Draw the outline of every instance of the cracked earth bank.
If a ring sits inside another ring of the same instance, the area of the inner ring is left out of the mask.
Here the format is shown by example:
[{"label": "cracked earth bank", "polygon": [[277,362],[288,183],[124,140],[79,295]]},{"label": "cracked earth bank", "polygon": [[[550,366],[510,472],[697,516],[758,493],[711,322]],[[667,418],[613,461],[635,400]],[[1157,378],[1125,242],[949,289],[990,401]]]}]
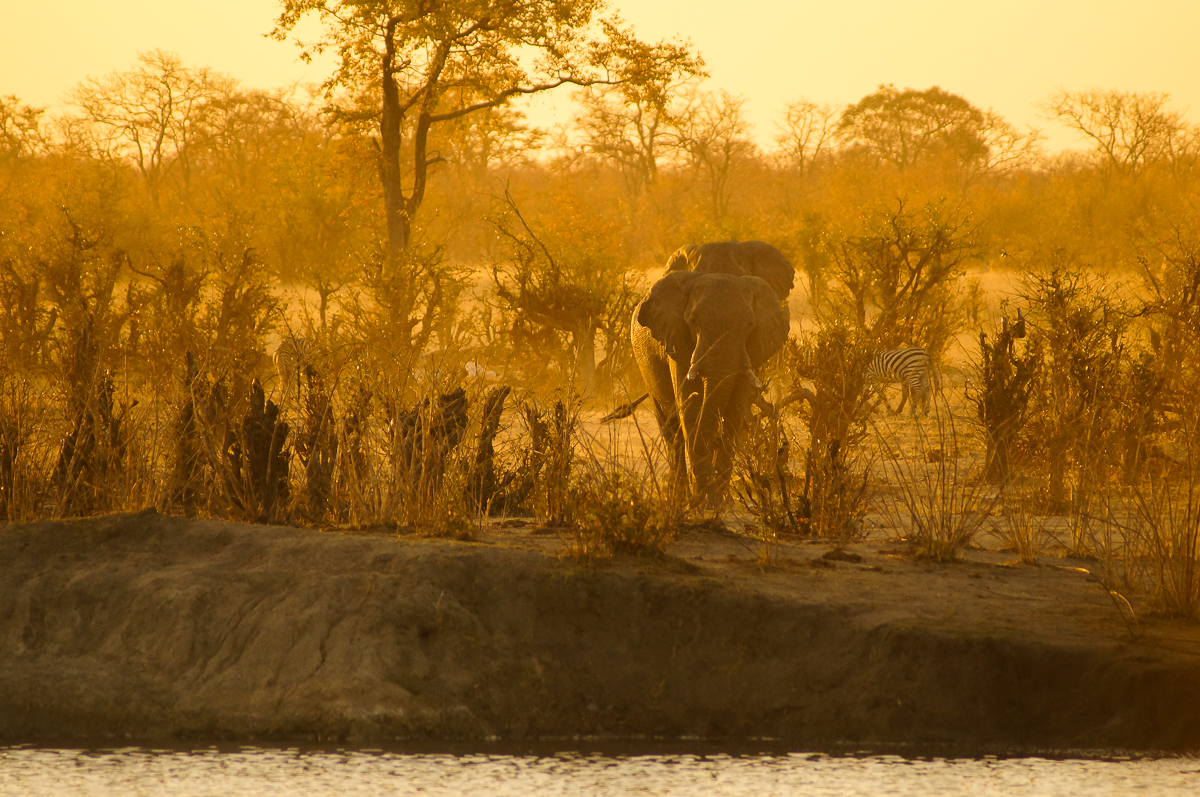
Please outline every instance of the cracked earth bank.
[{"label": "cracked earth bank", "polygon": [[782,545],[771,568],[759,567],[746,540],[711,532],[690,532],[661,560],[626,558],[588,564],[557,554],[567,541],[516,531],[495,532],[470,543],[169,518],[151,512],[0,527],[0,742],[241,740],[306,740],[361,744],[405,740],[542,740],[580,737],[662,739],[775,739],[798,748],[826,745],[949,745],[968,750],[1067,749],[1200,750],[1200,628],[1142,616],[1136,636],[1105,593],[1083,570],[1013,566],[999,553],[962,564],[937,566],[902,557],[882,544],[851,546],[862,561],[823,560],[829,544]]}]

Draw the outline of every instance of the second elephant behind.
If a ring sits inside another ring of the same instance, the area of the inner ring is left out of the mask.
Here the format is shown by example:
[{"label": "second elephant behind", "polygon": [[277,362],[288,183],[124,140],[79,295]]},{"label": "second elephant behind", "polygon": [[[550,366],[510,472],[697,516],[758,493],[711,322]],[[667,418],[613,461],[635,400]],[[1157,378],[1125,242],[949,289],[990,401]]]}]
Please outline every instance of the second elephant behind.
[{"label": "second elephant behind", "polygon": [[784,254],[775,247],[762,241],[726,241],[684,246],[675,251],[668,259],[666,266],[667,272],[692,271],[699,273],[724,273],[739,276],[758,276],[769,284],[781,300],[786,300],[794,285],[795,270]]}]

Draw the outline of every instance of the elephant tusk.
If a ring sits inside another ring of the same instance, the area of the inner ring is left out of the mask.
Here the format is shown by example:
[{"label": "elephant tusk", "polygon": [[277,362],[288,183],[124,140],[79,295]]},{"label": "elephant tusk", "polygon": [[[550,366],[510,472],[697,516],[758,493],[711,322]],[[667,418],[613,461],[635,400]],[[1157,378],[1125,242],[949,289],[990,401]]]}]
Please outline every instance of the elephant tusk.
[{"label": "elephant tusk", "polygon": [[755,389],[762,390],[763,384],[757,377],[753,370],[748,370],[747,373],[751,382]]}]

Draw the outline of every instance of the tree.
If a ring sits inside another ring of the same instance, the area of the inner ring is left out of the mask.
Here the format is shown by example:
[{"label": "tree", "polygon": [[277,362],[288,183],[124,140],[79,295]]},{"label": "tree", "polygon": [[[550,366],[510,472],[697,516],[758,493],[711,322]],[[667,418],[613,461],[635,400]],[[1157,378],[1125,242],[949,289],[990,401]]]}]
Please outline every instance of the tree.
[{"label": "tree", "polygon": [[531,154],[537,151],[546,135],[544,130],[526,125],[524,112],[508,107],[494,107],[468,117],[461,117],[442,126],[436,142],[447,163],[456,166],[461,172],[480,184],[486,180],[488,167],[510,166],[527,161]]},{"label": "tree", "polygon": [[161,205],[161,185],[167,171],[177,164],[186,190],[189,175],[189,146],[194,142],[202,109],[205,103],[222,91],[231,91],[233,80],[204,69],[190,69],[183,66],[175,54],[156,50],[138,55],[139,66],[129,72],[115,72],[105,78],[89,79],[70,92],[69,101],[82,111],[92,147],[103,156],[117,159],[130,158],[139,170],[156,207]]},{"label": "tree", "polygon": [[232,82],[216,86],[196,115],[188,159],[190,170],[203,169],[219,175],[235,189],[244,192],[262,179],[267,165],[291,144],[301,141],[309,135],[317,132],[316,116],[284,91],[240,90]]},{"label": "tree", "polygon": [[775,139],[784,162],[795,168],[802,178],[810,173],[818,161],[829,154],[835,139],[839,115],[836,108],[828,104],[818,105],[806,99],[787,104],[782,125],[777,123],[779,131]]},{"label": "tree", "polygon": [[1046,116],[1078,131],[1093,142],[1097,155],[1111,167],[1122,172],[1137,173],[1153,160],[1168,160],[1186,150],[1195,151],[1196,132],[1183,121],[1182,113],[1165,109],[1169,94],[1155,92],[1145,93],[1109,91],[1071,92],[1062,91],[1051,97],[1043,106]]},{"label": "tree", "polygon": [[31,156],[44,148],[44,139],[41,129],[41,119],[44,109],[32,107],[21,103],[17,96],[0,96],[0,163]]},{"label": "tree", "polygon": [[682,121],[677,113],[672,112],[671,103],[683,80],[688,80],[704,75],[702,61],[698,56],[689,62],[681,63],[677,73],[664,76],[663,80],[641,83],[626,82],[615,86],[586,88],[575,95],[583,110],[574,120],[583,136],[585,151],[614,163],[625,177],[630,196],[636,197],[645,186],[652,185],[657,181],[659,160],[670,145],[672,131]]},{"label": "tree", "polygon": [[[574,373],[584,391],[592,392],[598,379],[606,384],[632,357],[628,320],[643,291],[631,268],[629,253],[616,244],[613,225],[570,197],[557,203],[559,210],[535,225],[525,218],[511,194],[506,190],[503,206],[493,221],[501,239],[501,254],[493,266],[494,294],[502,316],[512,331],[505,348],[531,362],[546,362],[551,353],[559,353],[561,373]],[[598,342],[606,357],[597,365],[595,357]]]},{"label": "tree", "polygon": [[902,169],[910,167],[922,160],[948,151],[964,165],[984,160],[989,152],[983,132],[987,121],[985,114],[962,97],[945,91],[936,86],[922,91],[911,89],[898,90],[890,83],[845,109],[838,123],[838,134],[847,145],[867,152]]},{"label": "tree", "polygon": [[756,149],[750,137],[750,125],[742,113],[745,98],[731,95],[723,90],[719,94],[693,90],[688,97],[684,108],[677,113],[679,121],[675,135],[677,144],[694,170],[704,174],[709,186],[711,208],[714,221],[727,216],[730,197],[730,179],[736,166],[754,154]]},{"label": "tree", "polygon": [[0,96],[0,181],[0,199],[4,198],[13,184],[18,168],[30,158],[44,151],[46,143],[42,128],[41,117],[45,109],[23,105],[15,95]]},{"label": "tree", "polygon": [[[431,167],[444,159],[429,147],[431,130],[436,126],[503,105],[515,97],[542,92],[568,83],[580,86],[658,81],[692,59],[685,46],[673,43],[645,44],[620,27],[620,19],[598,19],[606,4],[601,0],[281,0],[283,10],[271,35],[284,40],[304,16],[315,13],[324,25],[324,35],[315,42],[301,42],[302,58],[333,47],[340,63],[325,85],[329,91],[339,88],[380,91],[379,136],[379,170],[384,196],[389,262],[394,262],[409,246],[414,220],[426,196]],[[589,36],[599,28],[600,38]]]}]

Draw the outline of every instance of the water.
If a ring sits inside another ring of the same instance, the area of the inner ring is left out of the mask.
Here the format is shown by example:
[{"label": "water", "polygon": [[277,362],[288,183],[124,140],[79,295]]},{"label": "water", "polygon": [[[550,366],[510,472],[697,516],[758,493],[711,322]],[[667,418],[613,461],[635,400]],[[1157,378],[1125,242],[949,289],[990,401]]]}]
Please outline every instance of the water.
[{"label": "water", "polygon": [[0,747],[0,795],[74,795],[136,797],[144,795],[283,797],[290,795],[522,795],[739,795],[947,795],[1062,796],[1103,795],[1200,795],[1200,759],[1189,757],[1101,759],[1095,758],[923,758],[870,754],[681,754],[629,755],[558,753],[544,755],[405,753],[371,750],[314,750],[241,747],[224,749],[154,750],[139,748],[92,750]]}]

